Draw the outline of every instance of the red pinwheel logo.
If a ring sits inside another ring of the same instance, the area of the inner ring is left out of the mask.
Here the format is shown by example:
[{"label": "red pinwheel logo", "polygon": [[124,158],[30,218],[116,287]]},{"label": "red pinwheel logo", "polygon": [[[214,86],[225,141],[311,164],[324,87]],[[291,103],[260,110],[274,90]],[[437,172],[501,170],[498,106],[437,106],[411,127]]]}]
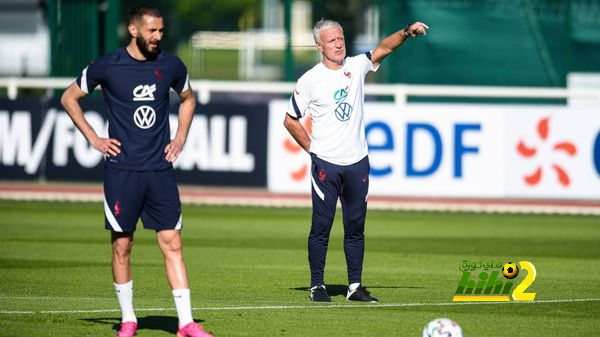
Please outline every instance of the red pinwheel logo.
[{"label": "red pinwheel logo", "polygon": [[115,217],[119,217],[121,215],[122,209],[120,201],[116,201],[114,205],[114,215]]},{"label": "red pinwheel logo", "polygon": [[[295,140],[289,136],[284,140],[283,146],[286,152],[293,154],[302,152],[302,148],[295,142]],[[308,164],[302,164],[299,168],[290,173],[291,178],[295,181],[301,181],[307,175],[308,171]],[[309,117],[307,117],[304,122],[303,125],[309,135],[312,131],[312,119]]]},{"label": "red pinwheel logo", "polygon": [[[548,144],[549,140],[548,141],[550,130],[549,125],[550,117],[540,119],[537,125],[537,133],[540,143],[539,147],[530,146],[526,145],[524,141],[520,140],[517,146],[517,152],[523,157],[529,159],[534,159],[540,150],[544,147],[552,150],[553,153],[563,153],[570,157],[572,157],[576,155],[577,150],[574,144],[568,141],[562,141],[551,144]],[[553,160],[549,165],[555,173],[559,182],[563,187],[567,187],[570,185],[571,181],[569,174],[562,166]],[[524,176],[524,182],[530,186],[535,186],[539,184],[544,173],[544,167],[543,163],[538,165],[534,171]]]}]

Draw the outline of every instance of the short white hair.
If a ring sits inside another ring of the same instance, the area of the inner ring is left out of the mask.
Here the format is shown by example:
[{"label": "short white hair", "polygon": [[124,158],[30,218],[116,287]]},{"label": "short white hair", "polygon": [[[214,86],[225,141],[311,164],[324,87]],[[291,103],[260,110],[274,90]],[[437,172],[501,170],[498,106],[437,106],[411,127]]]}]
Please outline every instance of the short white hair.
[{"label": "short white hair", "polygon": [[315,25],[313,29],[313,33],[314,39],[317,44],[319,44],[322,42],[320,36],[321,32],[328,30],[332,28],[339,27],[342,31],[343,33],[343,29],[339,23],[335,21],[326,19],[320,19]]}]

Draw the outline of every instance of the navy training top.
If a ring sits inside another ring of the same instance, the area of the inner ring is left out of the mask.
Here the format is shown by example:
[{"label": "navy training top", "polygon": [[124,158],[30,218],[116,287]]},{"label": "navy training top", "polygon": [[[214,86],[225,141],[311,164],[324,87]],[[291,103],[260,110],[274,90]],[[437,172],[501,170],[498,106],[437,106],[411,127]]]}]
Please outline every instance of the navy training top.
[{"label": "navy training top", "polygon": [[138,171],[169,169],[173,165],[165,159],[164,149],[170,141],[169,111],[169,91],[172,87],[178,94],[189,89],[189,79],[185,65],[179,58],[163,51],[153,60],[140,61],[135,59],[122,47],[108,54],[95,59],[84,69],[76,81],[80,88],[88,94],[93,91],[96,86],[100,85],[107,106],[108,130],[109,137],[121,141],[121,153],[106,160],[106,167]]}]

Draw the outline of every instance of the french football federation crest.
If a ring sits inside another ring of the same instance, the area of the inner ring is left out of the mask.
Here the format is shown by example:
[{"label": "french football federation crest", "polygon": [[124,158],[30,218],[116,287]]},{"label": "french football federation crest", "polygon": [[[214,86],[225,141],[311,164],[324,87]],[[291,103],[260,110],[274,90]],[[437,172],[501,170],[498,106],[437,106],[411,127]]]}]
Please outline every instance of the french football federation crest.
[{"label": "french football federation crest", "polygon": [[322,183],[325,180],[327,175],[326,174],[324,170],[320,170],[319,173],[319,179]]},{"label": "french football federation crest", "polygon": [[116,201],[114,205],[114,211],[113,213],[115,217],[119,217],[121,215],[122,209],[120,201]]}]

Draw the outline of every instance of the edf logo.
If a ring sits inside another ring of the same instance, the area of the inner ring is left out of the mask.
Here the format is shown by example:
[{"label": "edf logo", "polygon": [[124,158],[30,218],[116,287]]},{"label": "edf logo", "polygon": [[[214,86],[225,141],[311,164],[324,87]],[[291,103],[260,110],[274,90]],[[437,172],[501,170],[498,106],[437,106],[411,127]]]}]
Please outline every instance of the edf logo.
[{"label": "edf logo", "polygon": [[600,132],[599,132],[595,139],[593,155],[594,157],[593,159],[596,172],[600,178]]},{"label": "edf logo", "polygon": [[[432,175],[439,169],[442,162],[443,152],[443,147],[442,136],[440,132],[434,125],[426,123],[406,123],[406,164],[405,173],[407,177],[424,177]],[[456,123],[453,128],[453,150],[452,156],[453,162],[453,176],[460,179],[463,175],[463,160],[465,155],[474,155],[479,153],[479,147],[475,145],[466,145],[464,139],[466,134],[471,133],[479,133],[481,130],[481,124],[477,123]],[[379,121],[375,121],[368,124],[365,129],[368,140],[370,132],[375,132],[383,135],[382,140],[377,143],[369,142],[369,152],[382,151],[386,151],[390,152],[394,150],[394,135],[389,124]],[[432,150],[433,154],[430,163],[424,167],[417,167],[416,160],[416,150],[417,146],[416,142],[417,132],[431,140],[433,146]],[[376,167],[372,163],[370,174],[374,176],[384,176],[392,174],[393,169],[392,165]]]}]

